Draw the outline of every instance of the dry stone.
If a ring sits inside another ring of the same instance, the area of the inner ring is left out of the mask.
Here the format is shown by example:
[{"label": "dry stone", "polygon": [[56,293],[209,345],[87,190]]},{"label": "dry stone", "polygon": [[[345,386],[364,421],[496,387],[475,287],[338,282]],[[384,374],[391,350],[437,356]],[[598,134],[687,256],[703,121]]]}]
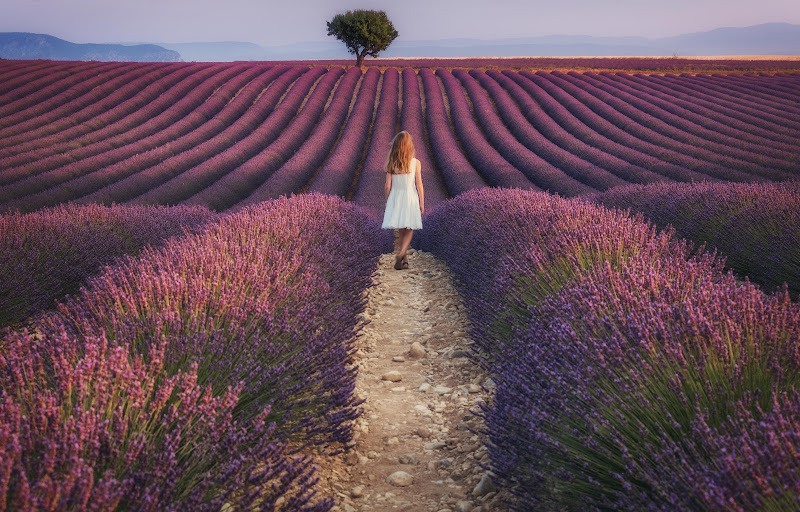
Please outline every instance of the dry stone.
[{"label": "dry stone", "polygon": [[413,477],[409,474],[404,471],[396,471],[387,477],[386,481],[390,484],[399,487],[405,487],[409,486],[413,484]]},{"label": "dry stone", "polygon": [[409,357],[413,359],[419,359],[425,357],[426,352],[422,344],[418,342],[414,342],[411,346],[409,353]]},{"label": "dry stone", "polygon": [[391,382],[397,382],[401,381],[403,377],[401,373],[397,371],[389,371],[382,376],[382,380],[388,381]]},{"label": "dry stone", "polygon": [[416,465],[417,463],[417,459],[415,455],[413,454],[404,454],[399,457],[399,461],[401,464]]},{"label": "dry stone", "polygon": [[472,491],[472,495],[476,497],[482,496],[491,492],[496,491],[496,487],[489,473],[485,473],[479,482]]}]

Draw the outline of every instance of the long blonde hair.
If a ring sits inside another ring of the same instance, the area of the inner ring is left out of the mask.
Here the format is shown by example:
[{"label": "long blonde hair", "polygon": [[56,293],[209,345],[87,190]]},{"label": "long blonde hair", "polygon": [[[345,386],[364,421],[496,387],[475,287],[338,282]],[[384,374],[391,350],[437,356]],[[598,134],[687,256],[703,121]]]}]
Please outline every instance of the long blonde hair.
[{"label": "long blonde hair", "polygon": [[386,172],[390,174],[405,174],[411,172],[410,165],[415,153],[414,147],[411,135],[406,131],[401,131],[393,139],[391,149],[389,153],[386,165]]}]

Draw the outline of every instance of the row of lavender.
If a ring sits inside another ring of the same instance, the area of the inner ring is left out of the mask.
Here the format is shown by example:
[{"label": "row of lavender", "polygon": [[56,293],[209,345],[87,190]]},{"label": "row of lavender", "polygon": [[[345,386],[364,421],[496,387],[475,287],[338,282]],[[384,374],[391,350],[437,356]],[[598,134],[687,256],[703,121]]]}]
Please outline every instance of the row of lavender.
[{"label": "row of lavender", "polygon": [[639,213],[661,228],[672,226],[678,236],[706,246],[707,250],[715,250],[725,259],[726,267],[732,269],[741,278],[746,277],[770,291],[780,290],[786,284],[793,299],[800,297],[800,181],[777,184],[738,184],[732,183],[702,184],[659,184],[644,186],[638,185],[616,188],[593,197],[594,201],[607,207]]},{"label": "row of lavender", "polygon": [[376,212],[382,204],[382,168],[391,138],[400,128],[412,131],[423,169],[429,208],[464,191],[489,185],[548,191],[572,197],[623,185],[659,182],[728,181],[757,182],[795,180],[800,174],[800,75],[744,76],[639,75],[599,73],[411,69],[361,72],[337,67],[273,66],[256,63],[210,64],[30,63],[26,65],[1,63],[0,68],[0,112],[8,122],[0,131],[0,205],[5,209],[31,210],[68,201],[113,203],[203,205],[217,210],[238,209],[258,201],[309,190],[340,195]]},{"label": "row of lavender", "polygon": [[192,232],[199,232],[205,225],[216,220],[218,215],[202,207],[168,207],[117,206],[111,207],[62,205],[54,208],[26,214],[13,213],[0,216],[0,238],[2,249],[0,253],[0,328],[7,326],[18,326],[34,314],[53,306],[55,302],[74,292],[89,278],[124,255],[134,256],[147,246],[158,246],[173,237]]},{"label": "row of lavender", "polygon": [[462,194],[427,215],[418,245],[447,260],[467,305],[477,346],[476,357],[492,374],[497,386],[493,401],[483,410],[492,472],[515,493],[517,510],[796,510],[800,505],[800,474],[796,460],[800,444],[800,308],[785,291],[770,295],[724,271],[721,261],[636,218],[577,199],[570,200],[535,192],[487,189]]},{"label": "row of lavender", "polygon": [[315,444],[335,449],[351,442],[351,422],[358,414],[351,346],[364,306],[364,295],[381,252],[391,251],[391,238],[361,208],[334,197],[311,194],[254,205],[209,225],[204,231],[176,238],[108,268],[55,310],[35,317],[30,329],[3,332],[0,350],[0,510],[329,510],[333,500],[316,495],[315,469],[304,449]]}]

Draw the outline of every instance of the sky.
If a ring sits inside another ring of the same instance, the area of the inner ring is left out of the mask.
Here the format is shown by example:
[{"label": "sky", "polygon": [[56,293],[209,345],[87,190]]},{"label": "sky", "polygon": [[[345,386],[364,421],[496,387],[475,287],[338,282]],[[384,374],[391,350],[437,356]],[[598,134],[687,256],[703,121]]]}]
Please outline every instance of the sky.
[{"label": "sky", "polygon": [[76,43],[150,42],[163,43],[242,41],[268,46],[310,41],[333,41],[326,33],[326,22],[339,13],[358,8],[384,10],[399,33],[397,41],[430,40],[457,38],[490,39],[552,35],[626,36],[663,37],[727,27],[740,27],[769,22],[800,23],[800,0],[402,0],[8,0],[0,0],[0,32],[24,32],[45,33]]}]

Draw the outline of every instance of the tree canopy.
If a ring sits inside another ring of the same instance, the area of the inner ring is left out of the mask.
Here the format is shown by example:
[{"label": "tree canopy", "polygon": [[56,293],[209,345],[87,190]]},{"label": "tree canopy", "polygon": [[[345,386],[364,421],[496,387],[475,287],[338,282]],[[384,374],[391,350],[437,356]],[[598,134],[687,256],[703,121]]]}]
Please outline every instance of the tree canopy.
[{"label": "tree canopy", "polygon": [[362,65],[365,56],[377,57],[379,52],[385,50],[398,37],[398,33],[384,11],[366,10],[354,10],[341,14],[337,14],[332,20],[327,22],[327,34],[334,36],[345,44],[350,53],[356,55],[358,67]]}]

